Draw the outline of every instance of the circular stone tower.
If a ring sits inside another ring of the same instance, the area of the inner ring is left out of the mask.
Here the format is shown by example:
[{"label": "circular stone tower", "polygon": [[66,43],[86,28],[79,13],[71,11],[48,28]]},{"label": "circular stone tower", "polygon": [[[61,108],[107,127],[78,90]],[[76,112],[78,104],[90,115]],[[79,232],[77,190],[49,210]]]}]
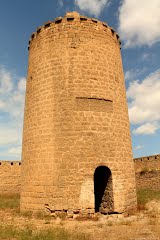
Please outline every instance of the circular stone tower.
[{"label": "circular stone tower", "polygon": [[126,95],[120,49],[119,35],[105,23],[80,15],[76,12],[68,12],[64,18],[59,17],[53,22],[48,22],[34,32],[29,42],[29,58],[23,138],[21,211],[37,211],[47,209],[51,211],[69,211],[78,212],[82,210],[90,213],[95,211],[104,213],[125,212],[136,208],[136,198],[134,165],[132,155],[131,142]]}]

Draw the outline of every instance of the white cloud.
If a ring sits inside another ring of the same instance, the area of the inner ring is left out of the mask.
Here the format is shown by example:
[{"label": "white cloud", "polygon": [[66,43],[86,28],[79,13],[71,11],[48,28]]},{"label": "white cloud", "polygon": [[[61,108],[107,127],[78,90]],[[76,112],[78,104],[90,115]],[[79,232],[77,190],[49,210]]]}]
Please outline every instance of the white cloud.
[{"label": "white cloud", "polygon": [[153,134],[157,131],[156,130],[160,128],[160,127],[158,127],[157,123],[146,123],[137,128],[133,130],[133,134],[140,135],[138,134],[148,135]]},{"label": "white cloud", "polygon": [[18,89],[20,92],[24,92],[26,88],[26,78],[21,78],[18,83]]},{"label": "white cloud", "polygon": [[142,145],[137,145],[139,146],[135,146],[134,149],[137,150],[143,149],[145,147]]},{"label": "white cloud", "polygon": [[159,127],[160,123],[160,69],[146,77],[143,81],[138,81],[138,80],[131,82],[127,91],[127,96],[129,100],[129,114],[130,120],[132,124],[144,124],[133,131],[136,134],[145,134],[145,130],[147,134],[154,134]]},{"label": "white cloud", "polygon": [[63,0],[58,0],[59,7],[63,7],[64,3],[63,4]]},{"label": "white cloud", "polygon": [[5,107],[5,102],[1,100],[0,101],[0,109],[4,109]]},{"label": "white cloud", "polygon": [[127,81],[133,78],[134,77],[134,73],[131,71],[126,71],[125,74],[125,80]]},{"label": "white cloud", "polygon": [[149,121],[155,121],[160,120],[160,113],[159,109],[160,103],[160,69],[155,72],[151,74],[142,81],[135,81],[131,82],[127,91],[127,95],[129,100],[130,100],[129,105],[129,111],[130,121],[135,124],[141,123]]},{"label": "white cloud", "polygon": [[150,56],[152,55],[148,53],[144,53],[142,56],[142,60],[150,60],[152,56]]},{"label": "white cloud", "polygon": [[20,146],[16,147],[12,147],[11,149],[9,149],[8,153],[14,156],[20,156],[22,151],[22,147]]},{"label": "white cloud", "polygon": [[6,71],[4,67],[0,67],[0,93],[2,94],[8,92],[9,92],[13,89],[13,85],[12,78],[10,73]]},{"label": "white cloud", "polygon": [[[5,149],[10,148],[13,150],[12,148],[16,146],[21,146],[22,132],[23,121],[24,97],[25,88],[26,82],[25,78],[19,78],[14,75],[11,71],[9,71],[4,67],[0,66],[0,147],[2,147]],[[0,158],[2,154],[7,156],[11,155],[11,152],[7,152],[7,150],[5,150],[0,153]],[[6,151],[5,153],[3,152]]]},{"label": "white cloud", "polygon": [[137,76],[139,75],[139,70],[129,70],[125,72],[125,80],[128,81],[129,81],[133,79]]},{"label": "white cloud", "polygon": [[77,6],[83,11],[93,15],[97,17],[99,16],[101,12],[108,2],[108,0],[76,0],[74,1],[76,6]]},{"label": "white cloud", "polygon": [[14,127],[12,127],[8,125],[8,126],[1,124],[0,131],[0,146],[15,143],[17,143],[19,139],[18,133],[20,132],[15,130],[17,129],[14,129]]},{"label": "white cloud", "polygon": [[125,41],[125,45],[126,47],[130,47],[138,45],[149,45],[149,46],[159,41],[160,41],[160,32],[159,28],[160,24],[160,1],[158,0],[151,0],[153,1],[145,0],[136,1],[132,0],[123,0],[119,10],[119,31],[121,38],[121,39]]}]

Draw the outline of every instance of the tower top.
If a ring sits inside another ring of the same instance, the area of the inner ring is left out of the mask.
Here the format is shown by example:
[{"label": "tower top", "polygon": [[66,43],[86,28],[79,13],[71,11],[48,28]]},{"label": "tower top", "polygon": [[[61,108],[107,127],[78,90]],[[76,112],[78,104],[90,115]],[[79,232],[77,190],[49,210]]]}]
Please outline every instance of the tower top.
[{"label": "tower top", "polygon": [[90,25],[94,26],[94,28],[103,32],[105,32],[110,35],[110,37],[114,39],[115,42],[119,44],[120,47],[121,43],[119,37],[119,36],[113,28],[108,26],[109,25],[104,22],[102,22],[97,19],[93,18],[88,18],[90,17],[80,15],[78,12],[74,11],[72,12],[66,12],[65,16],[63,17],[58,17],[52,21],[49,21],[44,24],[44,25],[37,28],[36,32],[32,33],[29,42],[28,50],[30,48],[30,44],[34,38],[35,39],[39,34],[39,33],[44,31],[47,29],[52,29],[52,31],[56,30],[58,25],[60,25],[64,27],[66,24],[70,24],[70,26],[74,26],[80,22],[84,25],[86,24],[87,28]]},{"label": "tower top", "polygon": [[66,12],[66,13],[65,17],[69,17],[78,18],[80,17],[80,14],[78,12],[74,11],[72,12]]}]

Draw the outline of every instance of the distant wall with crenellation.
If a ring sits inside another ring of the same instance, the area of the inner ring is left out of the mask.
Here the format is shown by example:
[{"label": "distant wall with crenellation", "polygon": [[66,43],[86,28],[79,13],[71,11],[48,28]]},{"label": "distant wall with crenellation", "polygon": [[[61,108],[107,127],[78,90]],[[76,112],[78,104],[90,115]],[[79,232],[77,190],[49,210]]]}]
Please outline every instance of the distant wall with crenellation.
[{"label": "distant wall with crenellation", "polygon": [[21,183],[21,162],[19,161],[2,161],[1,159],[0,164],[0,194],[18,194],[20,193]]},{"label": "distant wall with crenellation", "polygon": [[[136,183],[137,189],[142,188],[149,188],[155,190],[160,190],[160,153],[159,155],[155,155],[142,157],[134,159],[135,167],[136,179]],[[0,194],[7,194],[20,193],[21,183],[21,161],[2,161],[1,159],[0,164]]]},{"label": "distant wall with crenellation", "polygon": [[160,192],[160,155],[151,155],[153,156],[148,156],[134,159],[135,165],[136,179],[136,183],[137,189],[143,188],[147,188],[157,191],[155,190],[159,190]]}]

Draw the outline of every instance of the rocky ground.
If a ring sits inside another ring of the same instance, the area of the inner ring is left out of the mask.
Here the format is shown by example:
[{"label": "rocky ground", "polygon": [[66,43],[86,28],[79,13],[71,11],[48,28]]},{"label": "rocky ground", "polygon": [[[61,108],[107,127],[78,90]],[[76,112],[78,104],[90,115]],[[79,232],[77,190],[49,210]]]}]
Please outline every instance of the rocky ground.
[{"label": "rocky ground", "polygon": [[17,228],[23,229],[27,226],[29,226],[36,231],[44,229],[63,228],[70,232],[82,232],[88,234],[88,239],[97,240],[144,240],[160,240],[160,201],[150,201],[146,206],[146,210],[140,211],[133,215],[129,216],[125,216],[120,214],[110,215],[103,215],[99,216],[99,219],[89,220],[81,218],[77,219],[65,219],[49,217],[45,217],[41,216],[33,217],[29,215],[20,215],[19,213],[15,213],[15,210],[8,209],[0,210],[0,223],[3,227],[3,225],[13,226],[13,225]]}]

